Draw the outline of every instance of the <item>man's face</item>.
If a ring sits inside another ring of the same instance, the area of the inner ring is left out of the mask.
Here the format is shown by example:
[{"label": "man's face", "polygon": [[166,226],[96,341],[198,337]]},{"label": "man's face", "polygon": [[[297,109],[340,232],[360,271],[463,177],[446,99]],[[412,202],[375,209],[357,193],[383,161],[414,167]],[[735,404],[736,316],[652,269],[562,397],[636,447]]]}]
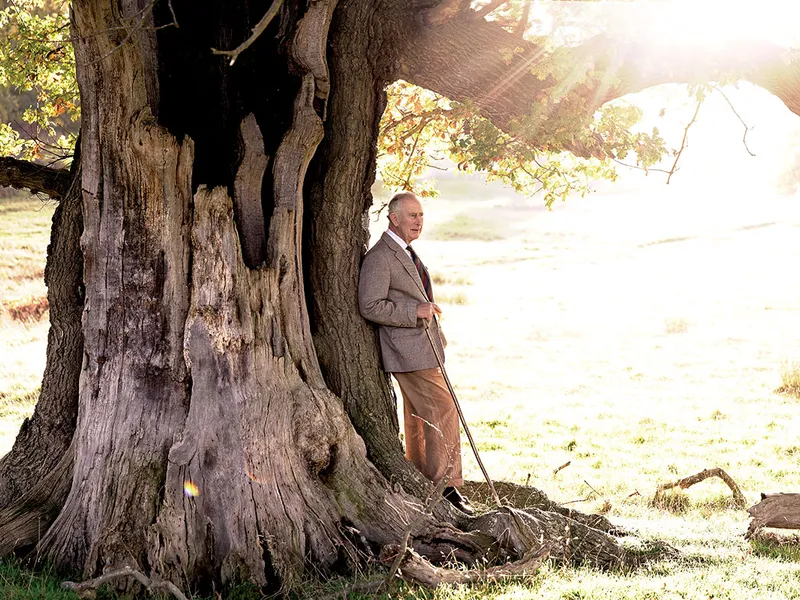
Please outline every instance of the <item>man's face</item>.
[{"label": "man's face", "polygon": [[420,236],[423,226],[423,211],[421,203],[417,200],[412,198],[404,198],[401,203],[398,211],[389,216],[392,230],[409,244]]}]

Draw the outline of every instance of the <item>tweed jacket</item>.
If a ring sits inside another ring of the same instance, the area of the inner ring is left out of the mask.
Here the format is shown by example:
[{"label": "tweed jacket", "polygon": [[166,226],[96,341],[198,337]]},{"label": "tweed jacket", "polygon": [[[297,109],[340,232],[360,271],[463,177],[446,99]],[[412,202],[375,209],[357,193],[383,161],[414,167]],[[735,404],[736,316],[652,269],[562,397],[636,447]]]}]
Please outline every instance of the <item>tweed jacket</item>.
[{"label": "tweed jacket", "polygon": [[[425,320],[416,318],[416,306],[428,301],[421,278],[411,258],[386,232],[380,239],[366,254],[362,264],[359,282],[359,310],[363,317],[379,325],[379,337],[384,370],[388,372],[407,372],[439,367],[425,328]],[[444,361],[444,348],[446,342],[436,319],[431,319],[429,325],[432,338],[437,347],[440,356]]]}]

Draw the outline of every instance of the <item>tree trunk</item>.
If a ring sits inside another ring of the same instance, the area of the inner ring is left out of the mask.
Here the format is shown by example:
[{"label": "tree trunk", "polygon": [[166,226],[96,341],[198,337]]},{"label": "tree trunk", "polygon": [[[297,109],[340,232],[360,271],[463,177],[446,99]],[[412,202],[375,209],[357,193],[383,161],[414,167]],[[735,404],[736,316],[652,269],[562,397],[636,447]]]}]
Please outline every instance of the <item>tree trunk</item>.
[{"label": "tree trunk", "polygon": [[327,390],[313,348],[307,316],[300,246],[303,217],[302,188],[306,168],[324,131],[315,105],[325,98],[324,74],[311,56],[323,50],[333,2],[316,2],[293,29],[292,60],[301,82],[294,102],[293,119],[272,157],[273,208],[266,243],[266,265],[253,270],[245,264],[232,201],[225,187],[192,189],[194,145],[188,138],[178,139],[157,123],[159,85],[151,26],[126,34],[120,24],[136,17],[137,6],[123,2],[119,10],[84,0],[73,5],[76,52],[84,118],[82,135],[85,284],[84,345],[72,486],[61,513],[39,544],[39,551],[60,566],[81,566],[87,577],[105,568],[126,566],[159,573],[188,587],[244,580],[275,588],[292,585],[308,563],[324,574],[340,562],[354,562],[356,555],[341,532],[342,523],[351,524],[380,544],[400,539],[408,506],[366,459],[364,447],[347,420],[341,401]]},{"label": "tree trunk", "polygon": [[343,401],[353,425],[365,441],[369,458],[388,480],[397,482],[408,492],[424,498],[431,485],[405,458],[400,442],[396,400],[387,376],[381,368],[375,329],[359,315],[357,300],[357,285],[361,260],[369,242],[368,218],[372,202],[371,188],[375,178],[376,139],[380,120],[386,103],[384,84],[392,78],[388,64],[392,55],[375,50],[387,46],[380,37],[380,18],[387,19],[370,3],[346,1],[339,4],[336,22],[330,34],[331,44],[339,50],[330,55],[331,89],[324,138],[312,167],[308,193],[310,209],[306,222],[310,286],[313,291],[309,296],[315,346],[326,383]]},{"label": "tree trunk", "polygon": [[[361,0],[285,2],[281,17],[233,68],[209,49],[236,46],[268,7],[222,2],[205,11],[184,0],[142,8],[140,0],[75,0],[72,5],[74,41],[82,103],[83,328],[68,339],[83,342],[74,436],[70,419],[50,427],[58,432],[59,450],[35,467],[43,483],[0,515],[0,540],[24,531],[28,543],[37,541],[30,529],[36,511],[55,521],[37,543],[38,554],[90,577],[104,570],[128,567],[200,592],[246,580],[272,591],[292,588],[309,568],[321,575],[359,563],[359,538],[379,546],[398,543],[409,532],[415,550],[432,559],[521,558],[545,547],[559,560],[629,566],[639,562],[604,532],[557,512],[502,510],[475,520],[460,516],[439,501],[435,518],[390,480],[421,498],[431,487],[404,459],[398,440],[395,404],[379,364],[374,332],[358,315],[356,304],[358,266],[365,244],[378,122],[385,102],[382,87],[395,77],[399,56],[391,50],[403,35],[413,39],[416,14],[403,3]],[[74,326],[81,305],[69,294],[58,301]],[[64,382],[73,393],[57,396],[74,408],[75,361]],[[181,28],[168,28],[174,10]],[[57,327],[50,345],[57,350]]]},{"label": "tree trunk", "polygon": [[0,460],[0,508],[5,508],[33,488],[59,462],[69,446],[74,432],[78,403],[78,383],[83,355],[83,339],[81,329],[81,315],[83,307],[83,260],[79,245],[82,226],[82,217],[80,185],[80,158],[76,155],[72,169],[73,183],[62,198],[53,215],[52,234],[48,252],[45,274],[49,307],[50,328],[48,338],[46,366],[39,398],[33,415],[24,421],[11,451]]}]

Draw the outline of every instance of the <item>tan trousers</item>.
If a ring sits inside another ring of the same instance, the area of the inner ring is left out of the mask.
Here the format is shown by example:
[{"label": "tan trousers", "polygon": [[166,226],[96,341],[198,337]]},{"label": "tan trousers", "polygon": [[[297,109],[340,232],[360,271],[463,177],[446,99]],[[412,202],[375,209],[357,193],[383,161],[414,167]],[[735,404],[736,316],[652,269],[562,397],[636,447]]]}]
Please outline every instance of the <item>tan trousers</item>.
[{"label": "tan trousers", "polygon": [[437,484],[446,475],[449,486],[459,487],[463,484],[458,414],[439,368],[392,374],[399,383],[403,398],[406,456],[427,478]]}]

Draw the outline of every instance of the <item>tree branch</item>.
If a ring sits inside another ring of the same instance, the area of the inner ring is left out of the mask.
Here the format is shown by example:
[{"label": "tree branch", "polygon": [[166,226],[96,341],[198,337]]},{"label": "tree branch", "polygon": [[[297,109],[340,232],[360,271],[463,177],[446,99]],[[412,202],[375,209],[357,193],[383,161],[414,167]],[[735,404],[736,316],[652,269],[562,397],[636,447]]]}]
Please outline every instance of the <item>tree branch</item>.
[{"label": "tree branch", "polygon": [[656,498],[665,491],[675,487],[679,487],[685,489],[710,477],[718,477],[724,481],[731,490],[735,504],[739,508],[744,508],[746,505],[746,501],[739,487],[726,471],[718,467],[707,469],[693,475],[686,477],[674,482],[663,484],[658,486],[656,492]]},{"label": "tree branch", "polygon": [[528,25],[532,0],[525,0],[522,13],[520,18],[513,32],[516,36],[523,37]]},{"label": "tree branch", "polygon": [[0,157],[0,186],[6,186],[21,189],[29,189],[33,194],[42,193],[56,200],[60,200],[66,192],[70,183],[70,173],[68,169],[56,169],[9,157]]},{"label": "tree branch", "polygon": [[753,127],[747,125],[743,118],[740,115],[729,98],[720,87],[713,85],[710,87],[721,94],[726,101],[733,112],[743,125],[745,129],[742,141],[748,153],[752,156],[757,156],[749,148],[747,144],[746,138],[748,133]]},{"label": "tree branch", "polygon": [[[437,27],[422,27],[407,42],[398,65],[397,79],[403,79],[459,102],[467,102],[498,127],[508,132],[514,131],[516,121],[530,114],[533,103],[556,102],[566,93],[580,97],[573,104],[590,116],[602,105],[621,96],[664,83],[691,83],[738,79],[750,81],[778,96],[790,110],[800,115],[800,60],[787,60],[787,51],[775,44],[757,41],[746,41],[714,46],[656,46],[650,40],[624,41],[600,35],[575,48],[562,48],[548,75],[547,66],[552,56],[548,50],[504,30],[499,24],[475,17],[503,3],[495,0],[478,11],[452,19]],[[561,147],[549,150],[568,150],[579,156],[599,156],[602,144],[586,147],[577,139],[561,141]]]},{"label": "tree branch", "polygon": [[696,109],[690,121],[685,128],[680,148],[676,153],[674,162],[670,170],[666,183],[669,184],[672,176],[676,171],[678,163],[682,154],[685,149],[688,138],[688,134],[689,130],[696,120],[703,102],[703,99],[699,99],[697,103]]},{"label": "tree branch", "polygon": [[230,64],[232,66],[240,54],[255,42],[266,29],[275,16],[279,13],[284,0],[273,0],[272,4],[266,13],[253,29],[251,36],[240,45],[232,50],[227,50],[211,49],[212,53],[218,55],[231,56]]},{"label": "tree branch", "polygon": [[507,2],[509,0],[491,0],[488,4],[476,11],[476,18],[482,18],[484,17]]}]

